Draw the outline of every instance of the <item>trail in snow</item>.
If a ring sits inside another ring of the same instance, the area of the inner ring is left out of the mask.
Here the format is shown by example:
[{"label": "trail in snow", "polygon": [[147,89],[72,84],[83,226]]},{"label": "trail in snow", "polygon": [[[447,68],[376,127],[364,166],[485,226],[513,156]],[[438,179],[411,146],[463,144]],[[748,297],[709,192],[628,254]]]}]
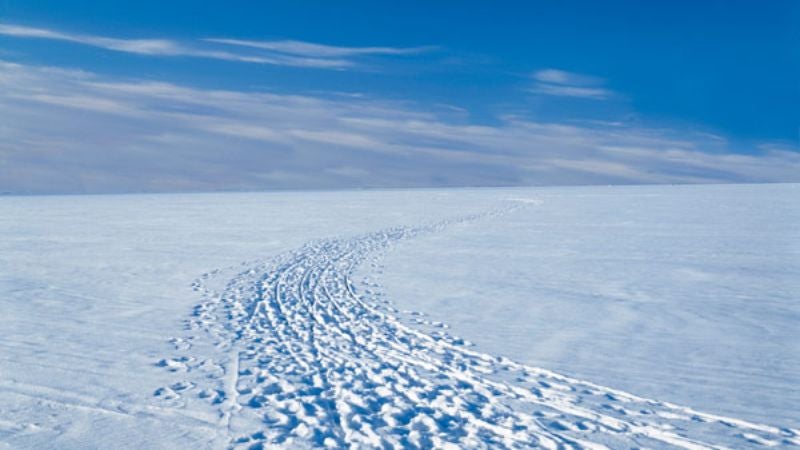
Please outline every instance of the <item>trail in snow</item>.
[{"label": "trail in snow", "polygon": [[173,372],[198,370],[205,374],[205,387],[185,380],[160,389],[154,395],[166,401],[188,396],[205,399],[219,408],[220,426],[231,447],[256,448],[276,446],[354,448],[624,448],[647,447],[708,448],[755,446],[800,446],[800,432],[701,413],[685,407],[652,400],[470,350],[465,342],[445,332],[446,325],[417,318],[420,327],[413,327],[376,291],[378,286],[367,278],[358,287],[351,279],[358,265],[369,264],[377,270],[379,257],[394,243],[488,216],[508,213],[522,206],[513,206],[497,212],[468,216],[431,225],[388,229],[349,239],[319,240],[265,263],[253,264],[217,290],[207,287],[207,281],[220,273],[206,274],[194,284],[206,300],[195,308],[190,331],[203,330],[228,357],[228,361],[201,360],[190,343],[203,338],[200,334],[172,341],[179,353],[158,363]]}]

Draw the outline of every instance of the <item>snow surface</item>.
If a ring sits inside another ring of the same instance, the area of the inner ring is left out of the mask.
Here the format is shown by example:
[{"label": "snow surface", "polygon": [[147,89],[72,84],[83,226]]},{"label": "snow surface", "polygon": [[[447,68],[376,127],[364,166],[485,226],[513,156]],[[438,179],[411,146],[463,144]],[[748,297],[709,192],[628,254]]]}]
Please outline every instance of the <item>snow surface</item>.
[{"label": "snow surface", "polygon": [[798,446],[798,337],[800,261],[798,185],[456,190],[0,198],[0,446],[12,448],[165,448],[289,446],[504,447],[631,447]]},{"label": "snow surface", "polygon": [[702,186],[548,189],[536,192],[542,204],[485,224],[422,237],[391,251],[384,261],[390,269],[380,278],[385,292],[398,308],[428,313],[429,317],[445,318],[455,334],[478,343],[481,350],[636,393],[747,419],[796,427],[800,426],[800,219],[800,186],[794,185]]}]

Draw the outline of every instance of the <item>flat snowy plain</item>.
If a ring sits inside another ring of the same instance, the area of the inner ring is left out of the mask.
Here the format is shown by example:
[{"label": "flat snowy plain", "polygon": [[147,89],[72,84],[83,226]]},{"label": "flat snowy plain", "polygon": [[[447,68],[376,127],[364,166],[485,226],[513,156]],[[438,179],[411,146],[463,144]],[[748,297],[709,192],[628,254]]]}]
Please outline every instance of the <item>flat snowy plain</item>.
[{"label": "flat snowy plain", "polygon": [[800,227],[800,185],[759,185],[553,188],[169,195],[0,197],[0,448],[149,448],[304,447],[603,448],[800,447]]}]

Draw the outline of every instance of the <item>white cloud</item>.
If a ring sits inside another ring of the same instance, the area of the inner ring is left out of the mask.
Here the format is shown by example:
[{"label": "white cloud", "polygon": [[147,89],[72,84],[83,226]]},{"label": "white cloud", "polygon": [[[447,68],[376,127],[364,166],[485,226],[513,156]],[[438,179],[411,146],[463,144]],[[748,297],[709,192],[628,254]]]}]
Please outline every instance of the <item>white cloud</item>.
[{"label": "white cloud", "polygon": [[64,33],[52,30],[14,25],[0,24],[0,34],[8,36],[23,38],[35,38],[66,41],[118,51],[133,53],[153,55],[178,55],[189,51],[182,48],[176,43],[168,40],[158,39],[119,39],[88,35]]},{"label": "white cloud", "polygon": [[601,100],[609,98],[613,96],[613,92],[603,87],[605,80],[593,76],[564,71],[557,69],[550,68],[534,72],[531,77],[536,81],[530,91],[531,92],[543,95],[573,97]]},{"label": "white cloud", "polygon": [[290,55],[320,58],[345,57],[363,55],[408,55],[421,53],[433,50],[436,47],[430,46],[401,48],[395,47],[343,47],[324,45],[293,40],[271,41],[260,41],[218,38],[208,38],[204,41],[239,46],[263,49]]},{"label": "white cloud", "polygon": [[0,191],[29,192],[100,192],[220,189],[308,188],[620,183],[655,183],[800,181],[800,156],[795,148],[765,143],[751,155],[731,154],[724,139],[700,133],[620,125],[545,123],[509,116],[492,126],[453,121],[452,117],[391,102],[365,98],[306,96],[204,89],[152,81],[120,81],[84,72],[0,62]]},{"label": "white cloud", "polygon": [[[358,66],[356,57],[367,55],[405,55],[419,53],[433,48],[431,47],[398,48],[390,47],[337,47],[299,41],[252,41],[229,39],[206,39],[202,41],[203,46],[191,45],[168,39],[124,39],[76,33],[69,33],[48,29],[9,24],[0,24],[0,35],[21,38],[43,39],[63,41],[115,51],[141,55],[203,58],[246,63],[325,69],[344,69]],[[240,53],[209,46],[208,43],[248,48],[251,53]]]},{"label": "white cloud", "polygon": [[604,84],[604,80],[596,77],[550,68],[534,72],[533,77],[536,80],[541,82],[577,86],[595,86]]},{"label": "white cloud", "polygon": [[537,83],[530,91],[539,94],[557,96],[575,97],[593,99],[604,99],[609,98],[613,93],[605,88],[593,87],[567,86],[544,83]]}]

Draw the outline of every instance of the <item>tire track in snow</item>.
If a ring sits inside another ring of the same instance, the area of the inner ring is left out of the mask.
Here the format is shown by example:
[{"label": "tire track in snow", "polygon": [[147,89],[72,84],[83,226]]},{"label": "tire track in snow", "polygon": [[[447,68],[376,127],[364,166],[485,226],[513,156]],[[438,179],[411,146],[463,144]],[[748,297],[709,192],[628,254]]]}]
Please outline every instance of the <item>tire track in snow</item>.
[{"label": "tire track in snow", "polygon": [[173,371],[203,369],[218,388],[204,390],[199,394],[219,406],[231,447],[260,448],[304,446],[346,448],[622,448],[645,447],[714,448],[753,446],[800,446],[797,430],[783,429],[698,412],[691,409],[644,398],[470,350],[463,341],[447,333],[441,323],[416,319],[428,332],[406,325],[396,310],[375,291],[376,284],[366,279],[360,292],[351,279],[357,267],[367,262],[377,269],[379,257],[395,243],[462,223],[512,212],[526,200],[515,199],[515,205],[496,212],[467,216],[426,226],[393,228],[352,238],[315,241],[271,261],[253,265],[230,280],[220,293],[206,287],[203,281],[215,274],[206,275],[194,285],[207,299],[195,308],[190,329],[207,331],[217,346],[232,355],[222,374],[218,365],[203,363],[190,354],[159,362]]}]

